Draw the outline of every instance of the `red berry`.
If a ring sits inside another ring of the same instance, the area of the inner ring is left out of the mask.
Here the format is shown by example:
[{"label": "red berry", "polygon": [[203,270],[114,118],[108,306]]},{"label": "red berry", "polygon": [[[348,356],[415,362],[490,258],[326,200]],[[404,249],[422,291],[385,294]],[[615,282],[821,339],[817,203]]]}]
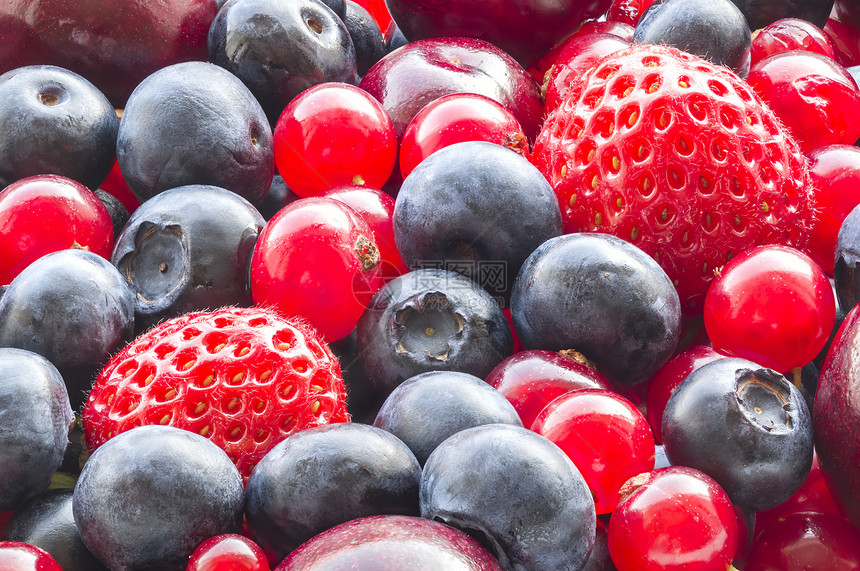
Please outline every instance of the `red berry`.
[{"label": "red berry", "polygon": [[646,416],[652,429],[656,444],[662,444],[662,419],[664,410],[669,399],[675,390],[685,378],[698,368],[712,361],[726,357],[712,347],[705,345],[694,345],[675,356],[659,369],[648,385],[646,400]]},{"label": "red berry", "polygon": [[621,486],[631,477],[654,469],[655,444],[648,422],[640,411],[630,402],[612,391],[601,389],[579,389],[567,393],[553,400],[536,418],[530,429],[558,445],[571,459],[585,479],[594,497],[597,514],[611,513],[619,500]]},{"label": "red berry", "polygon": [[795,50],[770,56],[751,66],[747,81],[797,139],[803,152],[808,152],[819,147],[832,144],[852,144],[860,138],[860,123],[856,119],[860,112],[860,91],[851,75],[831,58],[809,51]]},{"label": "red berry", "polygon": [[278,120],[274,132],[274,150],[277,169],[287,186],[300,197],[317,195],[334,187],[349,184],[359,184],[381,189],[391,174],[396,161],[397,143],[393,123],[379,102],[363,90],[352,85],[334,82],[327,82],[307,89],[289,103]]},{"label": "red berry", "polygon": [[608,56],[572,85],[563,101],[548,117],[536,143],[532,158],[556,190],[567,232],[589,231],[610,233],[630,241],[656,259],[673,280],[686,310],[698,310],[714,271],[739,252],[761,243],[803,244],[807,239],[812,213],[805,160],[794,140],[748,85],[731,72],[668,46],[638,45]]},{"label": "red berry", "polygon": [[808,153],[810,177],[813,190],[816,215],[814,219],[810,240],[806,250],[828,275],[832,275],[834,270],[835,252],[839,230],[846,217],[860,202],[860,148],[853,145],[826,145]]},{"label": "red berry", "polygon": [[53,557],[47,552],[36,546],[16,541],[0,541],[0,571],[64,571]]},{"label": "red berry", "polygon": [[611,559],[619,571],[698,571],[703,570],[726,571],[736,552],[739,540],[737,519],[734,508],[725,492],[713,479],[695,469],[679,466],[671,466],[637,476],[625,485],[622,498],[610,520],[608,531],[608,542]]},{"label": "red berry", "polygon": [[715,348],[784,373],[809,362],[820,352],[829,338],[835,319],[835,298],[827,277],[818,265],[802,252],[789,247],[772,245],[758,247],[741,253],[724,266],[708,291],[704,306],[704,321],[706,330]]},{"label": "red berry", "polygon": [[256,305],[273,306],[286,315],[302,316],[329,341],[341,340],[353,330],[373,294],[382,284],[379,265],[380,257],[371,228],[354,210],[342,202],[329,198],[314,197],[298,200],[280,210],[263,229],[256,244],[251,263],[250,276],[252,299]]},{"label": "red berry", "polygon": [[511,402],[525,427],[530,427],[543,409],[556,398],[574,390],[588,388],[611,389],[609,382],[593,368],[575,359],[566,357],[556,352],[543,350],[527,350],[515,353],[498,364],[489,374],[485,380]]},{"label": "red berry", "polygon": [[613,0],[607,11],[606,16],[607,20],[626,23],[632,26],[636,25],[644,12],[653,4],[654,0]]},{"label": "red berry", "polygon": [[819,28],[807,20],[796,18],[784,18],[774,22],[759,31],[752,40],[750,54],[752,65],[769,56],[774,54],[797,49],[815,52],[831,58],[835,58],[833,46],[828,36]]},{"label": "red berry", "polygon": [[98,375],[83,410],[83,427],[87,446],[92,452],[113,436],[141,425],[164,424],[202,434],[226,451],[246,480],[255,465],[269,449],[292,433],[314,426],[349,420],[345,403],[345,388],[338,361],[317,333],[300,321],[287,319],[270,310],[258,308],[224,308],[213,312],[187,314],[167,321],[139,336],[111,359]]},{"label": "red berry", "polygon": [[76,181],[57,175],[38,175],[14,182],[0,192],[0,285],[9,284],[25,267],[38,258],[52,252],[73,248],[87,249],[109,260],[113,246],[113,226],[107,209],[94,193]]},{"label": "red berry", "polygon": [[394,239],[393,216],[395,201],[392,196],[380,190],[358,185],[339,186],[326,192],[321,196],[342,202],[351,207],[369,226],[374,235],[380,258],[380,269],[383,281],[388,281],[408,271],[407,267],[401,258]]},{"label": "red berry", "polygon": [[527,157],[528,151],[528,143],[525,133],[517,120],[510,111],[497,102],[485,96],[471,93],[458,93],[441,97],[429,103],[411,120],[404,133],[401,144],[399,157],[400,171],[404,179],[424,159],[435,151],[458,142],[471,141],[487,141],[507,147]]},{"label": "red berry", "polygon": [[830,515],[829,514],[795,514],[765,530],[755,542],[744,570],[749,571],[795,571],[819,569],[830,571],[854,571],[860,568],[860,533],[845,520]]},{"label": "red berry", "polygon": [[186,571],[270,571],[270,566],[263,550],[249,538],[234,534],[223,534],[211,538],[205,541],[196,548],[190,558]]}]

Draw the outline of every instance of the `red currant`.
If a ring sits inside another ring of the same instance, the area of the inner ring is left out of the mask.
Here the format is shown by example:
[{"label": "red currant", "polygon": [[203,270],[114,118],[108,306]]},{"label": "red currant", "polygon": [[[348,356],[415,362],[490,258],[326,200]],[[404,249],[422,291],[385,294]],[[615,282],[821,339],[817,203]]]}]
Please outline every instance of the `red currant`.
[{"label": "red currant", "polygon": [[755,248],[742,252],[725,265],[709,287],[704,304],[704,322],[709,338],[717,349],[755,362],[783,373],[809,362],[820,352],[829,338],[835,319],[835,298],[827,276],[813,260],[798,250],[786,246],[770,245]]},{"label": "red currant", "polygon": [[527,157],[528,145],[526,136],[518,121],[507,109],[497,102],[485,96],[471,93],[457,93],[441,97],[429,103],[416,114],[407,127],[402,138],[399,157],[401,175],[405,179],[420,162],[435,151],[459,142],[472,141],[487,141],[507,147]]},{"label": "red currant", "polygon": [[680,466],[669,466],[635,477],[625,484],[622,497],[610,520],[608,531],[608,545],[612,561],[619,571],[726,571],[737,550],[739,539],[737,517],[733,506],[724,490],[710,477],[694,469]]},{"label": "red currant", "polygon": [[700,367],[712,361],[725,357],[710,346],[704,345],[695,345],[680,353],[668,361],[655,375],[649,384],[646,399],[646,416],[652,429],[656,444],[662,444],[662,419],[664,410],[669,399],[674,391],[687,376]]},{"label": "red currant", "polygon": [[346,204],[355,210],[369,225],[375,237],[375,242],[379,250],[382,277],[385,282],[409,271],[399,253],[394,239],[393,220],[393,214],[395,202],[394,198],[381,190],[357,185],[349,185],[335,188],[324,193],[324,197],[335,199]]},{"label": "red currant", "polygon": [[799,50],[794,50],[770,56],[751,66],[747,81],[794,135],[804,153],[828,144],[852,144],[860,138],[860,123],[856,119],[860,114],[860,91],[851,75],[832,59],[817,53]]},{"label": "red currant", "polygon": [[608,9],[606,15],[607,20],[621,22],[634,26],[637,24],[641,16],[655,0],[613,0]]},{"label": "red currant", "polygon": [[94,193],[76,181],[56,175],[39,175],[14,182],[0,192],[0,285],[9,284],[28,264],[49,253],[70,248],[87,249],[109,260],[113,246],[113,226],[107,209]]},{"label": "red currant", "polygon": [[256,543],[244,536],[235,534],[224,534],[210,538],[199,545],[191,556],[186,571],[270,571],[270,566],[263,551]]},{"label": "red currant", "polygon": [[16,541],[0,541],[0,571],[64,571],[61,567],[50,554],[36,546]]},{"label": "red currant", "polygon": [[485,380],[509,400],[517,411],[524,426],[530,427],[540,412],[556,398],[570,391],[585,388],[599,388],[609,390],[611,385],[596,370],[580,362],[551,351],[541,350],[527,350],[518,352],[504,360],[492,370]]},{"label": "red currant", "polygon": [[256,305],[271,306],[288,315],[303,316],[329,342],[343,338],[353,330],[373,294],[382,284],[379,268],[379,252],[368,224],[349,206],[332,198],[313,197],[298,200],[280,210],[263,229],[255,247],[250,270],[252,299]]},{"label": "red currant", "polygon": [[354,183],[381,189],[392,173],[397,156],[397,141],[392,121],[379,102],[365,91],[352,85],[335,82],[327,82],[307,89],[289,103],[278,120],[274,132],[274,150],[276,166],[286,185],[299,197],[314,196],[337,186]]},{"label": "red currant", "polygon": [[753,65],[768,56],[791,50],[803,50],[815,52],[831,58],[835,58],[835,54],[829,37],[819,28],[807,20],[796,18],[785,18],[776,21],[761,29],[752,40],[750,57]]},{"label": "red currant", "polygon": [[850,145],[828,145],[811,151],[808,155],[809,168],[816,209],[813,231],[809,243],[806,247],[812,257],[828,275],[833,275],[836,244],[839,230],[844,220],[854,207],[860,204],[860,148]]},{"label": "red currant", "polygon": [[595,499],[595,508],[598,514],[610,513],[614,510],[619,499],[621,486],[631,477],[654,469],[655,444],[649,425],[642,413],[630,402],[612,391],[600,389],[581,389],[569,392],[555,399],[540,413],[531,426],[532,430],[552,441],[568,455],[582,474]]}]

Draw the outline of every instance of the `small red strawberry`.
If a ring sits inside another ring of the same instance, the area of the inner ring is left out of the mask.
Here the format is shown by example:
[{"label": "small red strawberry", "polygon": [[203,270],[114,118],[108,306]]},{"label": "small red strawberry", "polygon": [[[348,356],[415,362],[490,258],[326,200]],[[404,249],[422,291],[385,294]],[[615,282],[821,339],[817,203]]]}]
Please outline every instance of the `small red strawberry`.
[{"label": "small red strawberry", "polygon": [[141,335],[112,358],[98,375],[83,410],[83,425],[86,444],[91,452],[115,435],[140,425],[165,424],[201,434],[225,450],[246,480],[256,464],[269,449],[292,433],[318,425],[348,421],[344,383],[338,361],[319,335],[304,323],[282,317],[273,311],[259,308],[223,308],[212,312],[192,313],[169,320]]},{"label": "small red strawberry", "polygon": [[745,82],[728,70],[670,47],[640,44],[605,57],[571,85],[558,107],[549,115],[537,139],[532,159],[554,187],[561,207],[566,232],[589,231],[610,233],[630,241],[655,258],[674,282],[687,312],[700,312],[702,299],[716,271],[737,253],[755,245],[776,243],[802,248],[808,238],[812,217],[811,192],[805,160],[793,138]]}]

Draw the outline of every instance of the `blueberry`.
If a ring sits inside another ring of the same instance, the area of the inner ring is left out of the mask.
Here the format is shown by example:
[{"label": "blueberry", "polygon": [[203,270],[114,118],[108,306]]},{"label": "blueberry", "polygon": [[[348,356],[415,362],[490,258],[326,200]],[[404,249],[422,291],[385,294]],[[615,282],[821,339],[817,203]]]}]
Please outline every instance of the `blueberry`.
[{"label": "blueberry", "polygon": [[287,104],[299,93],[319,83],[330,82],[356,83],[356,52],[348,30],[341,17],[321,0],[244,0],[228,3],[219,11],[211,25],[208,38],[209,60],[237,76],[250,90],[261,104],[270,124],[274,126]]},{"label": "blueberry", "polygon": [[355,48],[357,72],[360,77],[387,53],[383,36],[375,19],[363,6],[351,0],[345,0],[345,15],[342,19],[348,30]]},{"label": "blueberry", "polygon": [[394,29],[389,35],[385,43],[386,53],[390,53],[400,47],[407,45],[409,41],[405,36],[400,28],[394,22]]},{"label": "blueberry", "polygon": [[106,178],[114,163],[118,121],[115,110],[104,94],[84,77],[64,68],[47,65],[34,65],[13,69],[0,76],[0,150],[0,188],[29,176],[45,174],[57,174],[73,179],[95,190]]},{"label": "blueberry", "polygon": [[135,292],[135,319],[137,331],[142,331],[162,320],[195,311],[211,310],[227,305],[248,306],[252,303],[247,277],[251,255],[258,236],[265,223],[264,218],[249,202],[233,192],[218,187],[203,185],[189,185],[168,190],[144,202],[134,213],[118,237],[112,255],[112,261]]},{"label": "blueberry", "polygon": [[130,216],[128,210],[122,202],[116,197],[108,192],[101,189],[93,191],[107,210],[111,219],[114,235],[114,239],[118,236]]},{"label": "blueberry", "polygon": [[372,426],[355,423],[338,423],[303,430],[288,437],[269,451],[255,468],[248,480],[245,497],[245,514],[255,540],[278,561],[307,540],[338,524],[361,517],[384,514],[418,515],[418,485],[421,473],[420,465],[406,445],[390,433]]},{"label": "blueberry", "polygon": [[279,210],[298,199],[298,197],[285,183],[280,174],[275,174],[269,189],[264,198],[257,206],[258,210],[262,214],[266,221],[270,220]]},{"label": "blueberry", "polygon": [[843,221],[838,231],[835,253],[835,263],[833,275],[838,304],[841,310],[847,313],[860,301],[860,270],[857,265],[860,261],[860,205],[850,211]]},{"label": "blueberry", "polygon": [[562,233],[561,213],[555,193],[543,175],[526,159],[510,149],[484,141],[470,141],[452,145],[435,152],[416,167],[404,181],[397,196],[393,218],[395,241],[404,263],[411,268],[442,265],[469,276],[497,297],[507,300],[513,278],[532,251],[545,241]]},{"label": "blueberry", "polygon": [[84,466],[74,490],[72,503],[74,519],[86,546],[105,565],[113,571],[123,571],[151,567],[181,571],[185,569],[190,555],[203,540],[224,533],[239,533],[242,525],[243,485],[240,474],[225,452],[203,436],[170,426],[144,425],[119,434],[94,451]]},{"label": "blueberry", "polygon": [[730,68],[743,78],[748,74],[750,66],[751,31],[743,13],[731,0],[657,0],[644,12],[635,27],[633,39],[636,43],[669,45],[698,56],[715,64]]},{"label": "blueberry", "polygon": [[214,185],[233,191],[254,204],[262,200],[269,189],[274,171],[273,137],[272,132],[262,108],[248,89],[236,76],[215,65],[197,61],[192,61],[164,67],[144,79],[132,93],[124,110],[117,137],[117,160],[122,174],[132,191],[141,202],[167,189],[190,184]]},{"label": "blueberry", "polygon": [[500,393],[481,379],[470,374],[450,371],[429,371],[415,376],[403,382],[391,393],[383,404],[373,424],[392,433],[408,445],[422,466],[430,454],[440,443],[455,433],[465,429],[485,424],[505,424],[523,426],[519,416],[511,403]]},{"label": "blueberry", "polygon": [[66,383],[72,404],[76,408],[81,404],[95,374],[112,354],[132,338],[134,329],[134,294],[119,271],[104,258],[85,250],[69,249],[45,255],[28,266],[14,279],[0,301],[0,347],[15,347],[35,352],[45,357],[57,367]]},{"label": "blueberry", "polygon": [[84,544],[74,519],[72,507],[73,488],[58,488],[44,491],[19,508],[14,514],[9,522],[5,539],[22,542],[39,547],[49,553],[65,571],[105,571],[106,569],[92,554]]},{"label": "blueberry", "polygon": [[375,388],[361,366],[357,341],[357,335],[354,330],[351,334],[337,341],[329,343],[329,347],[338,359],[346,387],[347,393],[347,409],[353,422],[372,424],[387,394],[379,391]]},{"label": "blueberry", "polygon": [[513,341],[510,327],[501,309],[488,292],[471,280],[451,271],[423,269],[409,272],[390,281],[374,295],[357,325],[357,346],[363,370],[378,391],[386,396],[406,379],[421,373],[434,370],[461,371],[484,379],[499,362],[512,354]]},{"label": "blueberry", "polygon": [[564,452],[545,438],[525,428],[501,424],[489,424],[460,431],[441,443],[428,458],[421,477],[420,494],[421,515],[459,528],[485,544],[506,569],[514,571],[557,571],[582,569],[595,540],[596,518],[592,495],[578,470]]},{"label": "blueberry", "polygon": [[56,368],[42,356],[29,351],[11,348],[0,348],[0,464],[2,471],[0,482],[0,513],[16,509],[45,488],[60,465],[68,442],[68,436],[74,416],[64,382]]},{"label": "blueberry", "polygon": [[665,272],[652,258],[630,243],[609,234],[577,233],[551,239],[535,250],[524,264],[514,283],[511,305],[512,318],[516,332],[525,348],[552,350],[574,349],[596,364],[599,371],[614,382],[630,385],[647,380],[671,357],[679,342],[681,313],[678,294]]},{"label": "blueberry", "polygon": [[734,504],[744,508],[759,511],[773,507],[785,501],[799,489],[811,467],[813,451],[813,436],[811,415],[800,391],[781,374],[744,359],[726,358],[709,363],[694,371],[680,384],[667,403],[662,420],[663,445],[670,464],[692,467],[709,475],[723,487]]}]

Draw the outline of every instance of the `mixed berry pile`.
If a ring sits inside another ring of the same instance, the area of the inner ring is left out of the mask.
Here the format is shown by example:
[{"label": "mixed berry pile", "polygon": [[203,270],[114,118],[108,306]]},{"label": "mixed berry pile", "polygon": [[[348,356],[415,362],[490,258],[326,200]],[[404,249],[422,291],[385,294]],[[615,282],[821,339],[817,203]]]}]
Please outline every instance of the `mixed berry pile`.
[{"label": "mixed berry pile", "polygon": [[496,3],[456,0],[180,0],[174,2],[3,0],[0,11],[0,571],[293,570],[598,571],[843,571],[860,569],[860,212],[860,6],[853,0],[514,0]]}]

